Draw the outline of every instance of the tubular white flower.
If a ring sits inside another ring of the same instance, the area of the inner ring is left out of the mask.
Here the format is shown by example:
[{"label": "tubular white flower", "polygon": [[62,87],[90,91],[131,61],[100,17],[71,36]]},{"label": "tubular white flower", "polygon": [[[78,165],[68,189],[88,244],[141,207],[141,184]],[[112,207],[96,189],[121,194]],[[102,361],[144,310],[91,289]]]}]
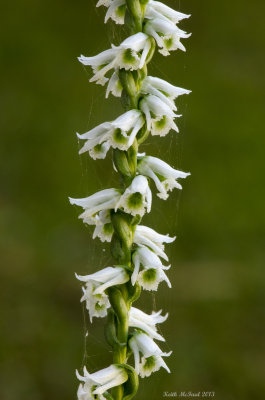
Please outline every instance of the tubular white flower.
[{"label": "tubular white flower", "polygon": [[[169,372],[171,372],[162,358],[163,357],[167,357],[171,355],[172,351],[167,353],[163,352],[155,342],[146,334],[140,331],[135,331],[133,335],[129,341],[129,345],[132,350],[134,354],[135,365],[135,369],[136,373],[141,375],[142,378],[151,374],[151,373],[159,370],[161,366]],[[140,361],[140,352],[142,357],[141,362]]]},{"label": "tubular white flower", "polygon": [[166,81],[156,77],[148,76],[143,80],[141,91],[144,94],[151,94],[156,96],[165,103],[175,112],[176,108],[174,101],[178,96],[185,94],[189,94],[191,91],[181,88],[172,85]]},{"label": "tubular white flower", "polygon": [[146,116],[147,129],[150,130],[152,135],[157,135],[164,136],[172,129],[178,132],[178,128],[174,122],[174,118],[182,116],[174,113],[173,109],[157,96],[151,94],[146,96],[141,100],[140,104],[140,108]]},{"label": "tubular white flower", "polygon": [[131,147],[138,132],[144,124],[144,119],[142,113],[138,110],[130,110],[122,115],[112,122],[112,124],[114,131],[110,138],[111,146],[114,148],[118,148],[121,150],[128,150],[129,147]]},{"label": "tubular white flower", "polygon": [[106,0],[101,1],[101,0],[97,3],[97,7],[103,5],[108,8],[104,21],[106,24],[109,19],[111,19],[117,24],[124,24],[124,20],[126,9],[126,7],[125,0]]},{"label": "tubular white flower", "polygon": [[110,189],[106,189],[98,192],[86,198],[76,199],[69,197],[69,200],[72,205],[77,205],[82,207],[85,211],[78,217],[84,220],[83,222],[90,225],[96,225],[99,217],[98,214],[100,211],[105,210],[114,209],[119,201],[121,196],[121,190],[112,188]]},{"label": "tubular white flower", "polygon": [[76,274],[76,278],[81,281],[87,284],[92,281],[92,282],[96,282],[100,284],[93,292],[94,295],[101,294],[109,287],[126,283],[129,279],[129,275],[123,267],[108,267],[89,275],[81,276]]},{"label": "tubular white flower", "polygon": [[102,242],[109,242],[111,241],[114,230],[111,221],[110,214],[110,210],[102,210],[104,211],[100,211],[97,217],[95,222],[96,224],[95,229],[93,233],[93,238],[94,240],[97,236]]},{"label": "tubular white flower", "polygon": [[105,158],[107,152],[110,147],[117,148],[121,150],[127,150],[133,143],[138,132],[144,124],[144,119],[140,110],[130,110],[117,118],[111,122],[106,122],[99,125],[93,129],[81,135],[77,133],[78,138],[86,141],[83,147],[80,149],[79,154],[81,154],[88,151],[91,157],[95,159],[98,158]]},{"label": "tubular white flower", "polygon": [[137,225],[134,235],[134,237],[133,242],[138,245],[142,245],[147,247],[151,249],[159,256],[163,258],[167,261],[168,261],[168,257],[167,256],[164,252],[164,243],[171,243],[175,240],[175,236],[174,238],[172,238],[167,235],[162,235],[158,233],[154,230],[148,227],[141,225]]},{"label": "tubular white flower", "polygon": [[128,374],[124,368],[116,365],[111,365],[106,368],[96,372],[92,374],[89,374],[85,366],[83,372],[83,376],[76,371],[77,378],[83,383],[80,383],[77,395],[78,395],[78,400],[92,400],[96,398],[100,400],[105,400],[103,394],[112,388],[118,386],[122,384],[128,380]]},{"label": "tubular white flower", "polygon": [[104,85],[109,79],[105,77],[108,71],[118,68],[123,68],[127,70],[134,70],[142,68],[151,47],[150,37],[144,33],[140,32],[127,38],[117,47],[112,44],[112,48],[102,52],[95,56],[91,57],[86,57],[82,55],[77,59],[84,65],[88,65],[92,67],[94,75],[90,80],[90,82],[95,82],[98,84]]},{"label": "tubular white flower", "polygon": [[177,181],[177,179],[181,178],[183,179],[190,175],[190,173],[186,173],[178,170],[173,169],[170,165],[163,161],[158,158],[150,156],[140,156],[138,159],[137,171],[141,174],[152,178],[159,192],[157,196],[164,200],[168,199],[168,192],[175,188],[182,189],[182,187]]},{"label": "tubular white flower", "polygon": [[121,267],[108,267],[93,274],[82,276],[76,274],[76,278],[81,281],[85,283],[85,287],[82,287],[83,293],[81,300],[86,302],[86,307],[89,312],[90,320],[92,322],[93,317],[105,317],[107,313],[107,310],[110,306],[108,296],[104,293],[107,288],[112,286],[119,285],[125,283],[129,280],[129,276],[125,269]]},{"label": "tubular white flower", "polygon": [[133,180],[130,186],[126,189],[124,193],[120,198],[119,202],[117,203],[116,208],[123,208],[125,212],[130,214],[134,216],[138,215],[143,216],[146,211],[149,213],[151,211],[152,195],[151,191],[149,187],[148,181],[146,177],[138,175]]},{"label": "tubular white flower", "polygon": [[144,32],[149,35],[150,35],[156,40],[157,44],[160,48],[159,52],[163,55],[166,56],[170,54],[170,51],[173,51],[179,49],[183,51],[187,51],[183,45],[179,40],[183,38],[187,38],[191,35],[185,32],[177,27],[174,23],[168,20],[168,21],[163,18],[155,18],[148,20],[144,28]]},{"label": "tubular white flower", "polygon": [[[139,246],[133,254],[132,258],[134,265],[134,270],[131,277],[131,281],[133,286],[137,280],[143,288],[147,290],[157,290],[159,283],[165,280],[169,288],[171,288],[171,284],[169,280],[164,271],[164,270],[168,270],[171,266],[164,266],[158,256],[152,251],[148,248],[144,246]],[[143,270],[141,271],[139,270],[142,265]]]},{"label": "tubular white flower", "polygon": [[162,3],[158,1],[149,0],[149,1],[146,7],[145,16],[146,19],[153,19],[158,17],[158,18],[173,22],[175,24],[184,19],[190,17],[190,15],[184,14],[173,9]]},{"label": "tubular white flower", "polygon": [[119,79],[118,73],[116,70],[112,75],[110,79],[106,90],[106,98],[108,98],[110,92],[113,96],[117,97],[121,97],[122,91],[123,89],[121,83]]},{"label": "tubular white flower", "polygon": [[87,309],[89,313],[90,321],[92,324],[93,317],[104,318],[107,314],[107,310],[110,306],[109,300],[107,295],[104,293],[94,294],[96,290],[100,287],[101,284],[95,281],[89,280],[91,281],[88,281],[85,287],[82,287],[83,295],[80,300],[81,302],[85,301],[86,305],[86,309]]},{"label": "tubular white flower", "polygon": [[162,323],[168,318],[168,314],[164,315],[166,316],[161,316],[161,314],[162,310],[158,311],[159,312],[154,312],[150,315],[151,314],[147,314],[140,310],[134,307],[131,307],[129,314],[129,326],[143,330],[146,333],[152,338],[162,341],[166,341],[165,340],[157,331],[156,324],[161,323]]}]

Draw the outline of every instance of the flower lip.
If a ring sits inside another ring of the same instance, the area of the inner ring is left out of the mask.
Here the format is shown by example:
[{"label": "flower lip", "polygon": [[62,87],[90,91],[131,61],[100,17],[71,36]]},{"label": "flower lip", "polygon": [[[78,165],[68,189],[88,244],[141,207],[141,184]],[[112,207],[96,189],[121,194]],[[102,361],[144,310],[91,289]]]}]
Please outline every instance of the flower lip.
[{"label": "flower lip", "polygon": [[[138,281],[143,288],[147,290],[157,290],[159,283],[165,280],[169,287],[171,287],[171,283],[163,270],[168,270],[171,266],[164,266],[158,256],[152,251],[148,248],[140,244],[133,254],[132,258],[134,265],[134,269],[131,277],[131,281],[133,285]],[[142,266],[143,270],[139,271]]]},{"label": "flower lip", "polygon": [[148,181],[145,176],[137,175],[133,180],[131,184],[125,191],[116,205],[116,209],[119,208],[123,208],[125,212],[130,214],[134,216],[138,215],[143,216],[145,211],[150,212],[151,209],[152,197],[151,191],[149,187]]}]

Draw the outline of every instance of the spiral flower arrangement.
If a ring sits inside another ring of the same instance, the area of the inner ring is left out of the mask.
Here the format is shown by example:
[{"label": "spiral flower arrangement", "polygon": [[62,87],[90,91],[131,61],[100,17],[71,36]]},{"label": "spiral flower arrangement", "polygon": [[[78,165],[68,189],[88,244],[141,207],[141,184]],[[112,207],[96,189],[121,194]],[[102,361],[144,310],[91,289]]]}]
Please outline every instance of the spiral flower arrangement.
[{"label": "spiral flower arrangement", "polygon": [[[77,395],[79,400],[97,399],[102,400],[130,400],[136,395],[138,388],[138,377],[145,378],[162,367],[171,372],[163,359],[171,354],[162,351],[155,341],[166,341],[157,331],[157,325],[165,321],[168,315],[162,315],[162,311],[148,314],[133,306],[133,302],[138,299],[141,290],[156,291],[160,282],[165,281],[169,288],[172,286],[165,272],[171,267],[163,264],[162,260],[169,262],[164,250],[165,244],[173,242],[175,238],[160,234],[149,227],[140,224],[142,217],[151,211],[152,197],[150,182],[154,182],[158,197],[164,200],[168,199],[168,194],[173,188],[182,189],[179,179],[185,178],[190,174],[172,168],[165,161],[138,152],[139,145],[145,141],[149,134],[164,137],[170,130],[179,131],[174,121],[179,116],[174,101],[178,96],[189,93],[189,91],[175,86],[159,78],[148,75],[147,65],[151,60],[156,49],[165,56],[178,49],[186,51],[180,40],[190,36],[176,25],[189,16],[176,11],[160,2],[152,0],[99,0],[97,6],[107,7],[105,22],[111,19],[118,24],[125,24],[130,36],[119,45],[91,57],[80,55],[79,60],[83,65],[92,67],[93,75],[90,81],[102,85],[107,84],[106,97],[110,94],[121,98],[125,112],[112,121],[104,122],[85,133],[76,135],[85,142],[79,153],[88,152],[93,159],[103,159],[112,147],[114,169],[121,175],[123,187],[105,189],[86,198],[76,199],[70,198],[70,203],[82,207],[84,211],[80,216],[84,223],[95,227],[93,237],[98,238],[103,242],[110,242],[110,251],[116,263],[90,275],[83,276],[75,275],[82,284],[83,295],[81,301],[85,302],[91,321],[95,317],[107,318],[105,333],[108,344],[112,347],[113,363],[108,367],[90,374],[85,366],[82,373],[76,372],[80,382]],[[135,363],[130,365],[132,357]]]}]

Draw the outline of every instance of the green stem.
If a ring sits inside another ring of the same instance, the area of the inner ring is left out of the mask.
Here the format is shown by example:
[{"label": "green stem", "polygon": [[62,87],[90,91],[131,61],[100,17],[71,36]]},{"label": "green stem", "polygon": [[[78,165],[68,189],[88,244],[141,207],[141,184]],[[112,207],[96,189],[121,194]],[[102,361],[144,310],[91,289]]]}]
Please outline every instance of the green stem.
[{"label": "green stem", "polygon": [[[128,327],[129,313],[132,302],[137,299],[140,293],[140,285],[132,286],[130,282],[126,282],[128,283],[117,287],[108,288],[108,294],[113,311],[110,311],[108,325],[106,331],[106,336],[113,349],[113,363],[126,364],[127,358]],[[111,218],[114,229],[114,233],[111,245],[111,252],[118,264],[122,264],[131,267],[131,257],[133,238],[136,225],[140,221],[121,211],[112,212]],[[122,103],[126,110],[134,109],[138,109],[139,103],[139,95],[141,88],[142,81],[147,73],[146,64],[141,71],[127,71],[122,68],[119,72],[119,78],[123,88],[122,99]],[[123,151],[116,149],[113,152],[113,161],[122,178],[124,185],[128,186],[136,175],[137,164],[138,143],[136,139],[134,143],[127,151]],[[125,24],[130,33],[134,34],[142,31],[145,0],[126,0],[127,9],[126,11]],[[115,387],[112,391],[113,400],[128,400],[135,396],[138,388],[138,378],[136,374],[130,373],[131,377],[126,384]],[[146,133],[144,130],[142,137],[146,137]]]}]

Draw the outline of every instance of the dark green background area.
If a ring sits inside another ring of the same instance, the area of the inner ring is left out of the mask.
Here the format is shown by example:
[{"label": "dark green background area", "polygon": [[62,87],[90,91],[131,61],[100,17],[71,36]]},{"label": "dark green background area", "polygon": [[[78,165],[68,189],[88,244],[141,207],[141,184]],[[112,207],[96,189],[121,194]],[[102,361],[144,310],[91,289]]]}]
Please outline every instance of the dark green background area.
[{"label": "dark green background area", "polygon": [[[154,196],[153,212],[142,221],[162,233],[178,236],[176,242],[167,248],[172,267],[168,274],[174,286],[170,291],[163,282],[156,294],[145,293],[136,305],[148,312],[162,308],[170,314],[161,331],[168,341],[160,346],[166,351],[173,350],[173,355],[167,360],[172,373],[168,374],[163,370],[141,381],[138,399],[162,399],[164,392],[215,391],[217,400],[263,400],[265,396],[265,299],[264,268],[265,260],[264,111],[265,102],[264,53],[264,22],[265,4],[263,0],[244,2],[236,0],[210,1],[168,1],[168,4],[192,15],[191,19],[182,23],[182,27],[194,34],[185,42],[187,53],[175,52],[169,57],[155,56],[150,73],[194,92],[176,101],[183,118],[178,121],[181,133],[177,135],[172,131],[166,138],[151,137],[140,150],[164,159],[175,167],[191,172],[192,176],[185,181],[183,193],[173,192],[167,203]],[[105,161],[92,161],[87,155],[79,156],[75,130],[81,133],[104,121],[117,117],[122,111],[118,98],[104,99],[104,89],[88,82],[91,72],[83,68],[76,59],[80,54],[95,55],[113,43],[117,45],[124,37],[123,29],[111,23],[103,25],[104,9],[95,9],[95,0],[63,1],[17,0],[2,5],[1,40],[1,144],[0,148],[1,182],[0,188],[1,326],[0,341],[1,353],[0,400],[71,400],[75,398],[77,385],[74,370],[81,367],[85,361],[90,371],[107,366],[111,361],[111,351],[105,343],[103,333],[104,320],[96,320],[91,327],[79,303],[81,293],[79,284],[74,277],[74,272],[85,274],[111,264],[109,247],[91,239],[91,229],[85,227],[77,217],[80,210],[69,205],[67,196],[82,197],[101,189],[119,185],[119,180],[112,168],[110,154]],[[87,330],[86,347],[84,338]]]}]

